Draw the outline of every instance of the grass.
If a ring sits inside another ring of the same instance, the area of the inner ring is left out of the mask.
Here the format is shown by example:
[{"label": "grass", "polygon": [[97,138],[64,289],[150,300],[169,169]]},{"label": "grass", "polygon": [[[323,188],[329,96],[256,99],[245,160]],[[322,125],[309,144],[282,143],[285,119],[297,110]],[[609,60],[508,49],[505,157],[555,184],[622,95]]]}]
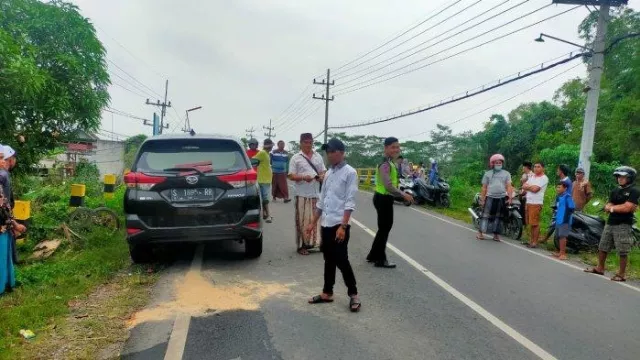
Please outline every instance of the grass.
[{"label": "grass", "polygon": [[[94,358],[96,345],[102,346],[111,341],[122,340],[124,322],[122,318],[147,301],[146,291],[153,279],[145,274],[141,268],[131,266],[123,232],[115,235],[92,234],[84,249],[78,251],[69,244],[60,247],[53,256],[47,260],[18,267],[18,280],[21,284],[14,292],[0,296],[0,359],[20,359],[47,358],[62,345],[77,341],[71,352],[61,358],[85,359]],[[94,292],[106,282],[113,290],[112,295],[97,301],[91,301]],[[93,314],[80,323],[68,317],[73,311]],[[30,329],[37,335],[33,340],[24,340],[19,333],[20,329]],[[82,306],[88,302],[98,302],[98,306]],[[83,341],[77,340],[86,338],[102,340]],[[124,270],[128,270],[126,277],[119,274]]]},{"label": "grass", "polygon": [[[461,182],[456,179],[452,179],[450,183],[451,189],[451,208],[445,208],[427,207],[428,209],[457,220],[464,221],[468,223],[472,223],[470,214],[467,209],[472,203],[474,196],[480,189]],[[545,205],[542,212],[541,219],[541,233],[544,235],[550,224],[552,217],[552,211],[550,204],[554,203],[556,194],[554,188],[548,188],[545,194]],[[640,279],[640,249],[635,247],[629,255],[629,262],[627,268],[627,279]],[[597,265],[597,252],[584,252],[575,256],[570,254],[570,258],[579,260],[589,265]],[[607,271],[616,272],[619,268],[619,259],[616,253],[611,253],[608,258],[606,264]],[[556,251],[552,239],[544,245],[548,251]],[[584,209],[586,213],[597,214],[599,209],[594,207]],[[372,186],[361,185],[360,188],[366,191],[374,191]],[[524,230],[522,240],[525,241],[528,237],[527,232]],[[607,200],[598,199],[602,207]],[[640,212],[636,215],[640,218]]]}]

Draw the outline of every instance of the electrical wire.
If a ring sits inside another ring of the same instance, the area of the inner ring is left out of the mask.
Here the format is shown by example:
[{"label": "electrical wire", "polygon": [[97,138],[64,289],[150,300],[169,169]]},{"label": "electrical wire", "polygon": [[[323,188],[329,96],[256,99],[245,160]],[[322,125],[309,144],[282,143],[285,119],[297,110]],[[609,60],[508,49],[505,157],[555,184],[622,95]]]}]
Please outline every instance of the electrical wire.
[{"label": "electrical wire", "polygon": [[296,108],[296,109],[289,114],[285,120],[277,126],[281,129],[284,127],[286,127],[296,120],[299,116],[307,111],[314,104],[316,100],[309,96],[301,102]]},{"label": "electrical wire", "polygon": [[133,90],[132,90],[125,86],[117,82],[113,81],[112,80],[112,85],[114,85],[125,90],[130,93],[140,97],[144,99],[146,96],[139,93]]},{"label": "electrical wire", "polygon": [[[582,65],[584,65],[580,63],[569,68],[526,89],[518,93],[500,101],[482,109],[471,114],[460,118],[454,121],[447,123],[446,126],[452,125],[468,119],[481,114],[487,111],[497,107],[520,96],[533,90],[561,76]],[[431,130],[419,133],[403,136],[403,138],[411,138],[426,134],[430,132]]]},{"label": "electrical wire", "polygon": [[[534,26],[562,15],[581,7],[577,6],[569,9],[520,28],[494,38],[441,59],[429,63],[382,80],[377,81],[367,84],[367,82],[375,80],[394,73],[398,71],[426,60],[445,51],[450,50],[458,46],[471,40],[471,39],[465,41],[422,59],[385,74],[380,75],[371,79],[350,86],[335,95],[342,95],[356,91],[384,82],[397,78],[446,60],[502,39]],[[487,33],[487,32],[474,37],[474,39]],[[488,32],[495,30],[493,29]]]},{"label": "electrical wire", "polygon": [[153,68],[153,67],[143,60],[135,55],[122,44],[117,40],[106,32],[103,28],[94,23],[93,24],[93,25],[106,35],[119,46],[123,49],[133,58],[139,61],[144,65],[152,72],[156,74],[158,76],[163,79],[167,79],[165,78],[167,77],[161,74]]},{"label": "electrical wire", "polygon": [[114,66],[118,69],[123,73],[129,77],[134,81],[152,93],[154,95],[151,97],[157,97],[162,98],[162,96],[160,95],[148,86],[143,83],[136,78],[121,67],[118,65],[113,61],[108,58],[106,58],[108,62]]},{"label": "electrical wire", "polygon": [[311,116],[315,114],[318,110],[322,108],[321,104],[318,104],[315,108],[311,107],[311,111],[309,111],[305,114],[300,116],[299,120],[295,121],[286,128],[279,131],[283,132],[291,130],[297,126],[301,124]]},{"label": "electrical wire", "polygon": [[[425,47],[389,64],[385,65],[382,69],[399,62],[448,40],[476,27],[481,25],[525,4],[532,0],[525,0],[488,18],[472,25],[429,46]],[[385,63],[422,46],[460,27],[460,25],[457,25],[437,35],[395,55],[352,73],[342,76],[345,78],[364,72]],[[510,1],[511,0],[507,0],[469,19],[463,22],[464,25],[496,9]],[[377,69],[369,74],[379,71],[381,69]]]},{"label": "electrical wire", "polygon": [[533,75],[544,72],[563,64],[573,61],[589,54],[587,53],[578,53],[580,54],[573,55],[564,60],[559,61],[546,66],[542,66],[538,69],[526,73],[504,81],[500,81],[496,84],[476,91],[466,93],[466,95],[458,97],[454,97],[449,100],[443,100],[435,105],[430,105],[424,108],[417,110],[392,116],[382,119],[360,123],[348,124],[329,127],[332,129],[342,129],[367,126],[390,121],[420,113],[451,104],[492,90]]},{"label": "electrical wire", "polygon": [[313,84],[309,84],[296,98],[293,102],[282,111],[279,115],[274,118],[275,122],[275,123],[274,127],[278,127],[282,124],[278,124],[278,121],[282,121],[283,116],[299,101],[300,101],[305,98],[305,96],[310,89],[312,85]]},{"label": "electrical wire", "polygon": [[335,70],[338,71],[369,55],[394,41],[403,36],[411,31],[427,22],[441,13],[461,2],[463,0],[458,0],[451,4],[450,4],[443,9],[436,13],[428,16],[428,17],[417,24],[413,26],[399,34],[395,36],[391,39],[378,46],[364,54],[359,56],[355,59],[350,61],[345,64],[336,68]]},{"label": "electrical wire", "polygon": [[145,121],[148,121],[148,119],[127,113],[123,111],[109,107],[103,109],[103,111],[111,113],[117,115],[133,119]]},{"label": "electrical wire", "polygon": [[[414,35],[407,39],[380,53],[373,57],[359,63],[342,71],[343,72],[347,72],[356,68],[377,58],[401,46],[434,28],[454,18],[458,15],[470,9],[474,6],[478,4],[484,0],[478,0],[473,3],[453,14],[431,26]],[[348,74],[343,76],[337,76],[342,72],[337,72],[335,80],[337,81],[341,79],[346,78],[352,74]],[[508,2],[510,0],[506,0],[504,3]]]}]

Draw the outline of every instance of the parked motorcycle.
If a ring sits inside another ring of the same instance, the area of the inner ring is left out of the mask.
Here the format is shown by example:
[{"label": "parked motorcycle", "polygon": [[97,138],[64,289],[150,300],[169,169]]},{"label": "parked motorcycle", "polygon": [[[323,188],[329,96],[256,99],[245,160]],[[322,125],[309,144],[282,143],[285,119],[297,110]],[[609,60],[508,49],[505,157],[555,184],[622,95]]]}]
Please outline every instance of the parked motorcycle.
[{"label": "parked motorcycle", "polygon": [[439,178],[435,185],[431,185],[421,178],[418,178],[414,180],[412,189],[415,195],[414,198],[417,204],[429,203],[430,204],[447,208],[451,205],[449,192],[450,188],[449,184],[443,179]]},{"label": "parked motorcycle", "polygon": [[[520,202],[517,198],[513,198],[511,205],[507,205],[508,211],[508,215],[503,224],[502,234],[515,240],[520,240],[523,232],[523,223],[522,216],[520,213]],[[476,193],[472,206],[468,210],[472,217],[473,223],[476,229],[480,230],[480,224],[483,208],[480,204],[480,194]]]},{"label": "parked motorcycle", "polygon": [[[597,249],[605,226],[606,222],[603,218],[581,212],[574,212],[572,215],[572,223],[569,234],[567,237],[567,250],[574,253],[585,250],[587,251]],[[549,227],[545,240],[546,241],[554,234],[556,226],[555,216],[556,218],[557,207],[552,205],[553,213],[553,220]],[[640,246],[640,230],[634,224],[632,228],[635,240],[635,246]],[[559,250],[559,238],[554,235],[554,246]],[[591,206],[596,207],[600,206],[600,202],[594,202]]]},{"label": "parked motorcycle", "polygon": [[[401,192],[406,193],[412,196],[412,197],[416,197],[412,189],[414,185],[412,180],[410,179],[400,178],[399,181],[398,188]],[[413,202],[405,200],[403,197],[399,196],[394,196],[394,200],[397,201],[401,202],[406,206],[411,206]]]}]

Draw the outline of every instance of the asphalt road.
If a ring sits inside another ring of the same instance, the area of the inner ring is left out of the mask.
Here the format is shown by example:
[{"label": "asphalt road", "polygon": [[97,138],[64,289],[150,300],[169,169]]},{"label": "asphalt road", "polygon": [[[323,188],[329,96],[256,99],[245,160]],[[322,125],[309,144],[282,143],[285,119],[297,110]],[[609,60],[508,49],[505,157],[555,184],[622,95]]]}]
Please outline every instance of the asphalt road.
[{"label": "asphalt road", "polygon": [[131,335],[121,355],[125,359],[498,359],[638,359],[640,352],[640,289],[611,282],[606,278],[582,273],[579,267],[554,261],[544,253],[531,251],[518,245],[475,240],[473,232],[464,224],[400,205],[395,207],[395,223],[387,256],[399,265],[396,270],[378,269],[364,262],[376,227],[376,215],[369,194],[360,193],[350,244],[350,257],[356,276],[363,305],[360,314],[349,313],[345,288],[339,275],[335,289],[336,301],[332,304],[308,305],[306,299],[322,290],[322,254],[296,255],[293,234],[293,207],[289,204],[273,203],[274,222],[265,227],[265,249],[261,259],[242,260],[242,244],[212,244],[194,252],[192,247],[180,247],[171,253],[175,260],[155,289],[152,303],[132,320]]}]

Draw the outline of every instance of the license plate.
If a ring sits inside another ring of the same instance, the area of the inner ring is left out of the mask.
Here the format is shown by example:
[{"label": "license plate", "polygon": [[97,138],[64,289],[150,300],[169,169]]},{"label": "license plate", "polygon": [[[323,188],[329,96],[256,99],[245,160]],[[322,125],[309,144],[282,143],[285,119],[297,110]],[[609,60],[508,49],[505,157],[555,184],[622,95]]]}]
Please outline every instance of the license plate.
[{"label": "license plate", "polygon": [[172,189],[170,195],[172,202],[196,202],[213,201],[215,193],[214,189],[210,188],[196,188],[194,189]]}]

